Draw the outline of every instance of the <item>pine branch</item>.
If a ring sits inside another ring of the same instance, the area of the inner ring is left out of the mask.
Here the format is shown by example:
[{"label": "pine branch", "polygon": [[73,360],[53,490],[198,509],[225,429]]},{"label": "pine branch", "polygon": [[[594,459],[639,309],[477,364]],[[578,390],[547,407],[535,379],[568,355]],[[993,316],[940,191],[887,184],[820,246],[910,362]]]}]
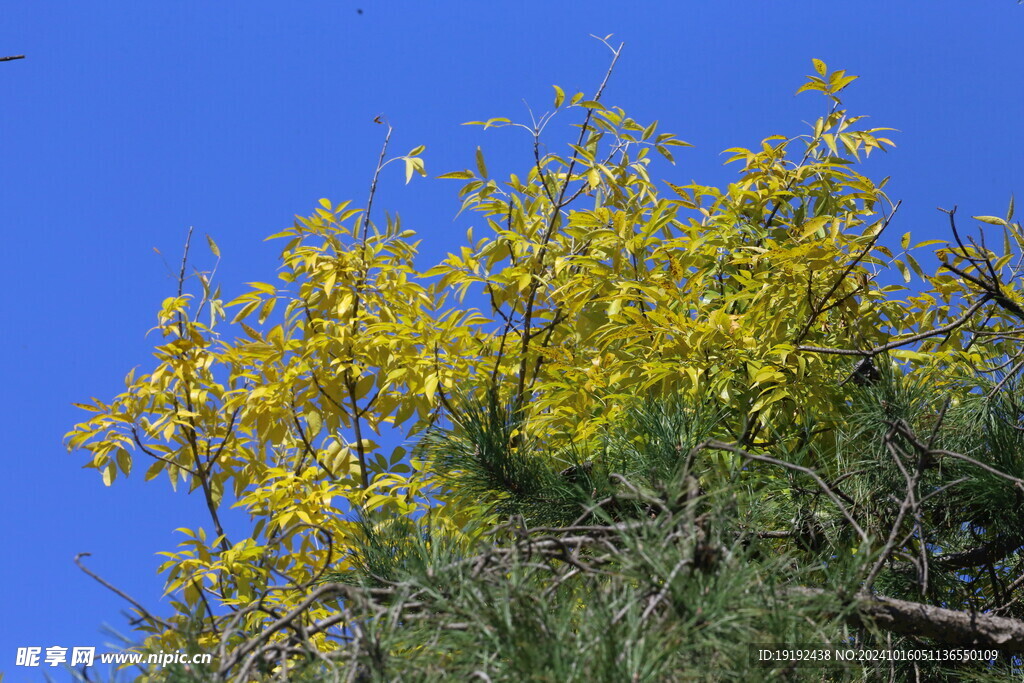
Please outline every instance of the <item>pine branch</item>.
[{"label": "pine branch", "polygon": [[[1024,621],[984,614],[953,610],[915,602],[911,602],[877,595],[859,594],[853,600],[854,611],[846,619],[852,626],[869,628],[873,626],[891,633],[910,636],[930,638],[945,645],[966,645],[992,648],[1008,654],[1024,652]],[[798,587],[789,590],[794,596],[817,597],[827,594],[823,589]]]}]

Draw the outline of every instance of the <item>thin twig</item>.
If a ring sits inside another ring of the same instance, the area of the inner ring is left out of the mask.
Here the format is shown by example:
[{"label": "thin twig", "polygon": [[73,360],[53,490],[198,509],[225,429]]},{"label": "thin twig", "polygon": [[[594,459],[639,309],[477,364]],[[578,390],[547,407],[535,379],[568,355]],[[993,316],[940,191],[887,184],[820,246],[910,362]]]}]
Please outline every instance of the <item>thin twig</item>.
[{"label": "thin twig", "polygon": [[137,601],[121,590],[117,588],[83,565],[81,558],[92,556],[91,553],[84,552],[76,555],[74,561],[79,569],[102,585],[106,588],[133,605],[140,613],[143,616],[152,623],[168,630],[170,626],[166,621],[154,616]]},{"label": "thin twig", "polygon": [[387,123],[387,130],[384,142],[382,146],[378,162],[372,179],[362,223],[362,229],[361,236],[357,234],[356,238],[365,246],[370,221],[372,205],[374,200],[379,176],[385,164],[385,158],[393,128]]}]

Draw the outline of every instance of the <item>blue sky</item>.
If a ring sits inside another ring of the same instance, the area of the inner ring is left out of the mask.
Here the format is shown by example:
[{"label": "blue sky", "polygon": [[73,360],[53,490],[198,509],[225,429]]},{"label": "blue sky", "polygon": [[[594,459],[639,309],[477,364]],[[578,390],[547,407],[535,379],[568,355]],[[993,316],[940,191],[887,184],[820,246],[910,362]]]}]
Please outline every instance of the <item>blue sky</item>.
[{"label": "blue sky", "polygon": [[[961,215],[1004,213],[1011,193],[1024,194],[1021,133],[1024,9],[1011,0],[829,3],[803,1],[518,3],[228,0],[77,3],[44,0],[6,0],[0,20],[0,54],[27,54],[26,60],[0,63],[0,218],[5,256],[0,274],[4,463],[0,486],[0,572],[5,618],[0,621],[0,668],[11,681],[39,679],[39,673],[13,667],[17,646],[103,646],[103,623],[127,632],[122,601],[76,569],[72,557],[90,551],[89,566],[155,611],[166,613],[155,554],[180,542],[174,528],[206,524],[201,500],[134,477],[105,489],[80,454],[67,454],[61,438],[82,415],[71,402],[115,396],[132,366],[149,367],[156,310],[175,285],[155,247],[176,265],[188,226],[217,239],[223,256],[219,277],[228,298],[240,294],[246,281],[273,279],[278,247],[262,240],[312,210],[318,198],[364,200],[384,131],[372,119],[383,113],[395,128],[391,148],[397,155],[423,143],[430,176],[471,166],[476,145],[484,146],[492,172],[526,172],[530,158],[529,139],[513,130],[486,131],[460,123],[499,115],[522,119],[550,107],[553,85],[591,92],[605,71],[610,55],[590,34],[613,35],[627,45],[604,98],[643,122],[659,119],[662,129],[693,143],[662,176],[673,182],[725,183],[732,175],[719,152],[730,146],[751,146],[770,133],[798,134],[825,106],[820,96],[794,94],[816,57],[862,77],[845,94],[851,112],[871,114],[873,125],[897,127],[895,150],[871,159],[866,169],[875,179],[890,175],[889,196],[905,201],[889,239],[911,229],[916,237],[945,236],[946,222],[934,208],[959,204]],[[399,165],[383,181],[374,208],[401,211],[404,224],[422,236],[424,264],[461,244],[468,221],[456,220],[458,182],[418,178],[405,187]]]}]

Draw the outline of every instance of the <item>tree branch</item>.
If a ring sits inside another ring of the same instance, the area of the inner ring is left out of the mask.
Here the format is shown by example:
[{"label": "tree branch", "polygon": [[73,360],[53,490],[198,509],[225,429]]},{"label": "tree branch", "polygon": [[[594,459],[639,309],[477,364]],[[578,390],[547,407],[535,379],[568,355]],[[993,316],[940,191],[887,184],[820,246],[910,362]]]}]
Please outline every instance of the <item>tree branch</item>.
[{"label": "tree branch", "polygon": [[[930,638],[946,645],[960,645],[990,647],[1005,653],[1024,653],[1024,621],[990,615],[960,611],[876,595],[861,593],[853,598],[854,611],[846,617],[847,622],[856,627],[870,628],[874,627],[896,634]],[[827,594],[823,589],[799,587],[790,589],[789,593],[809,597],[818,597]]]}]

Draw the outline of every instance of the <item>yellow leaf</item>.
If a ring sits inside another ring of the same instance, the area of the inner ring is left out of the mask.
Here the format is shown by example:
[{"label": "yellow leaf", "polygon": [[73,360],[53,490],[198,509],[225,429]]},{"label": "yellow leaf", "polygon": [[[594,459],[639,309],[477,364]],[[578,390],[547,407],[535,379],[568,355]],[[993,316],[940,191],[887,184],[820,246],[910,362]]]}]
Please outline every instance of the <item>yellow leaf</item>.
[{"label": "yellow leaf", "polygon": [[272,297],[265,300],[261,309],[258,318],[260,324],[264,323],[270,315],[276,304],[277,299]]},{"label": "yellow leaf", "polygon": [[117,465],[124,474],[126,475],[130,474],[132,463],[132,459],[130,454],[124,447],[117,450],[116,459]]},{"label": "yellow leaf", "polygon": [[346,292],[338,303],[337,310],[339,317],[344,318],[349,315],[354,301],[354,297],[350,292]]},{"label": "yellow leaf", "polygon": [[823,227],[831,218],[830,216],[822,216],[808,220],[801,226],[800,237],[801,240],[813,235],[821,230]]},{"label": "yellow leaf", "polygon": [[330,294],[334,287],[336,282],[337,276],[337,271],[332,268],[329,272],[324,282],[324,291],[326,294]]},{"label": "yellow leaf", "polygon": [[321,431],[322,425],[322,419],[319,413],[311,411],[305,414],[307,426],[307,438],[313,438]]},{"label": "yellow leaf", "polygon": [[374,385],[375,384],[376,376],[372,374],[359,378],[355,386],[355,398],[360,399],[366,396]]},{"label": "yellow leaf", "polygon": [[463,171],[458,171],[446,173],[441,175],[437,176],[438,179],[471,179],[475,177],[473,173],[467,169]]},{"label": "yellow leaf", "polygon": [[993,216],[973,216],[974,219],[985,223],[995,225],[1005,226],[1008,224],[1004,219]]},{"label": "yellow leaf", "polygon": [[838,152],[835,140],[835,136],[831,134],[823,134],[821,137],[831,152],[833,156],[838,156]]}]

